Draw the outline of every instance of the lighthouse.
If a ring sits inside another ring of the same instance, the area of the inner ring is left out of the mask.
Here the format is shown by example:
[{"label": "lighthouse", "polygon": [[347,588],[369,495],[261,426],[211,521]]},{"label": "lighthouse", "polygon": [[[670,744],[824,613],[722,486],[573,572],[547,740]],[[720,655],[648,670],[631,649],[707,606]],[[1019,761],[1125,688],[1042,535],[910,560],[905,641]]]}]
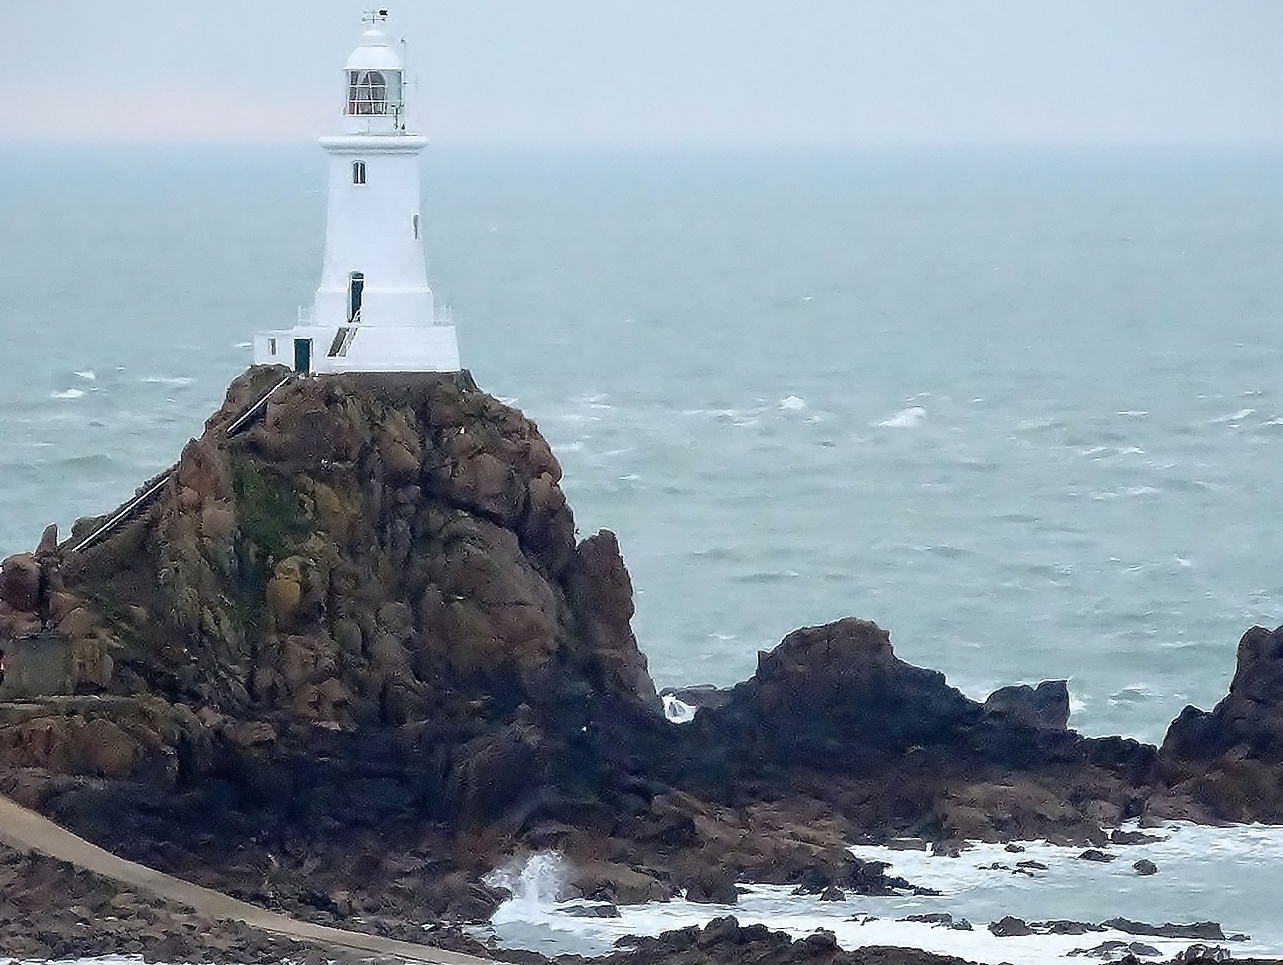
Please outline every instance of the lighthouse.
[{"label": "lighthouse", "polygon": [[429,140],[408,128],[403,43],[392,43],[385,30],[389,11],[380,8],[365,15],[366,28],[344,69],[341,119],[336,131],[319,139],[329,159],[326,243],[320,283],[310,308],[301,308],[295,327],[258,333],[253,342],[254,364],[284,364],[301,375],[346,372],[446,372],[460,369],[455,328],[439,317],[426,273],[420,200],[420,156]]}]

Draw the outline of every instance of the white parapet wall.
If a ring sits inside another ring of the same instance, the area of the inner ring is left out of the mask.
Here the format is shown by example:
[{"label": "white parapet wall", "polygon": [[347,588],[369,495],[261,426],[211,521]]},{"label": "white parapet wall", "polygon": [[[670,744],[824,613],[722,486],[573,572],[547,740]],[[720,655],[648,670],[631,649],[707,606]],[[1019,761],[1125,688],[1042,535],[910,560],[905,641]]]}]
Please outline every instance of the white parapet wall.
[{"label": "white parapet wall", "polygon": [[[345,372],[407,372],[412,371],[453,372],[461,368],[455,327],[447,325],[400,327],[376,326],[357,327],[304,326],[260,333],[254,338],[254,364],[285,365],[301,374],[325,374]],[[331,354],[337,343],[342,354]]]}]

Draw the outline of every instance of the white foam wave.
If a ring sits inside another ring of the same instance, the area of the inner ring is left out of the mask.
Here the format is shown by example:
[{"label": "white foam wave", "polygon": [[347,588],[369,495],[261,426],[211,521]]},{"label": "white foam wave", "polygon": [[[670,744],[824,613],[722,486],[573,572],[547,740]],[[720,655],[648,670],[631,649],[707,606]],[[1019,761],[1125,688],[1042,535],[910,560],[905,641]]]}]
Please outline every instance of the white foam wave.
[{"label": "white foam wave", "polygon": [[188,377],[147,376],[141,380],[145,383],[172,386],[186,386],[192,384],[195,379]]},{"label": "white foam wave", "polygon": [[51,393],[50,397],[54,399],[65,400],[72,400],[82,398],[85,394],[84,390],[72,388],[60,391],[55,391]]},{"label": "white foam wave", "polygon": [[663,695],[663,705],[666,718],[672,723],[683,724],[691,722],[699,709],[684,702],[672,695]]},{"label": "white foam wave", "polygon": [[780,401],[779,408],[784,411],[800,411],[807,408],[807,403],[801,398],[795,395],[789,395]]},{"label": "white foam wave", "polygon": [[888,418],[876,423],[876,427],[889,428],[913,428],[918,426],[927,419],[927,410],[920,406],[912,406],[901,410]]},{"label": "white foam wave", "polygon": [[569,870],[561,852],[539,852],[532,855],[517,857],[483,877],[483,882],[490,886],[507,890],[513,896],[501,905],[491,920],[499,925],[505,921],[529,921],[543,916],[551,905],[566,898]]},{"label": "white foam wave", "polygon": [[96,381],[96,374],[91,370],[84,370],[82,371],[75,371],[74,374],[78,377],[87,381]]},{"label": "white foam wave", "polygon": [[1209,424],[1229,424],[1239,422],[1254,414],[1256,410],[1253,408],[1244,408],[1231,414],[1211,419]]},{"label": "white foam wave", "polygon": [[[987,963],[1014,961],[1065,965],[1082,960],[1070,954],[1111,940],[1149,944],[1170,959],[1194,940],[1140,937],[1112,930],[1081,935],[1042,935],[1000,938],[988,932],[987,924],[1009,914],[1031,921],[1066,919],[1095,923],[1119,916],[1153,924],[1215,920],[1229,933],[1249,933],[1250,940],[1229,942],[1235,957],[1276,956],[1283,950],[1283,929],[1274,910],[1275,883],[1283,869],[1283,828],[1254,825],[1216,828],[1174,823],[1146,831],[1160,840],[1103,849],[1117,857],[1109,863],[1082,860],[1080,847],[1060,847],[1037,841],[1018,842],[1013,852],[998,844],[976,844],[955,857],[936,856],[927,851],[861,845],[850,850],[860,858],[889,862],[891,872],[942,892],[939,896],[848,897],[846,901],[824,902],[774,886],[747,886],[737,906],[705,906],[681,901],[621,907],[618,919],[571,917],[554,898],[560,859],[538,856],[547,864],[523,865],[515,871],[521,897],[505,904],[494,919],[500,940],[521,934],[521,926],[537,926],[563,949],[600,954],[626,934],[652,935],[734,913],[742,923],[760,922],[800,938],[822,927],[833,931],[844,949],[880,944],[913,947]],[[897,919],[933,912],[947,913],[972,925],[970,932]],[[1142,857],[1157,864],[1158,874],[1142,878],[1131,866]],[[1018,861],[1037,862],[1020,869]]]}]

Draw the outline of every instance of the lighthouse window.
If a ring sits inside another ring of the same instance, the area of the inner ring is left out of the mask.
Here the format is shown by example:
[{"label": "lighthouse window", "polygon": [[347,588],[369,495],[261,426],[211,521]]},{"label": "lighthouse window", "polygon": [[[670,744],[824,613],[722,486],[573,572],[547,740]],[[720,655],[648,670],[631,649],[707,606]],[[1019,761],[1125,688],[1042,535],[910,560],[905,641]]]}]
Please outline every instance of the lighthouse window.
[{"label": "lighthouse window", "polygon": [[353,183],[359,185],[363,185],[367,183],[366,165],[364,161],[355,161],[352,166]]},{"label": "lighthouse window", "polygon": [[349,72],[348,114],[356,116],[383,115],[388,114],[388,82],[383,72],[374,70],[354,70]]},{"label": "lighthouse window", "polygon": [[415,214],[412,219],[413,227],[413,235],[415,240],[418,240],[420,236],[420,230],[419,226],[420,222],[420,218],[418,214]]}]

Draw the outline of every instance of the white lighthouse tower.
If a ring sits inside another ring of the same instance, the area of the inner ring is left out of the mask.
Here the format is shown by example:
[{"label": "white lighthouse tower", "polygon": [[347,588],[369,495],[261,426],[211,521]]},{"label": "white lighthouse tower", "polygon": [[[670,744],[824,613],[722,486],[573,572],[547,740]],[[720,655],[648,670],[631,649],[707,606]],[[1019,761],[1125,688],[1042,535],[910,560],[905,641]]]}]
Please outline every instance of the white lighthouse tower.
[{"label": "white lighthouse tower", "polygon": [[254,340],[255,364],[286,364],[299,373],[457,371],[460,366],[455,328],[437,319],[433,294],[427,282],[420,203],[420,154],[427,145],[427,137],[407,131],[404,64],[399,45],[393,45],[384,30],[389,13],[383,8],[366,15],[367,28],[345,67],[342,124],[338,132],[319,139],[330,159],[326,243],[321,280],[310,312],[302,308],[295,328],[260,333]]}]

